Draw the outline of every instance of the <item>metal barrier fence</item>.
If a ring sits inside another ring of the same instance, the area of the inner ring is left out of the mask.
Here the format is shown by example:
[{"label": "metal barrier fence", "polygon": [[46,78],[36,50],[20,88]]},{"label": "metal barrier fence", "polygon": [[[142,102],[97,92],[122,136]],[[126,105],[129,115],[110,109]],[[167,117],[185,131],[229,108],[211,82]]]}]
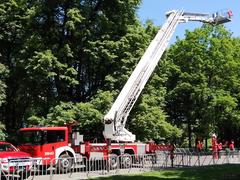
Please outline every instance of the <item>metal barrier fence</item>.
[{"label": "metal barrier fence", "polygon": [[[185,149],[176,149],[176,153],[172,154],[168,152],[159,151],[154,154],[138,155],[123,155],[119,156],[113,155],[107,159],[101,158],[94,158],[90,159],[82,158],[64,158],[54,159],[50,161],[49,159],[32,159],[24,162],[20,161],[0,162],[0,175],[8,180],[13,179],[17,179],[21,180],[26,179],[33,179],[37,180],[46,179],[52,180],[69,179],[86,179],[100,176],[111,175],[127,174],[132,173],[138,173],[147,171],[158,170],[163,168],[186,167],[202,166],[226,164],[236,163],[240,163],[239,150],[231,153],[221,152],[219,154],[219,158],[215,158],[210,152],[198,152],[192,151]],[[41,165],[47,163],[45,162],[49,162],[49,165]]]}]

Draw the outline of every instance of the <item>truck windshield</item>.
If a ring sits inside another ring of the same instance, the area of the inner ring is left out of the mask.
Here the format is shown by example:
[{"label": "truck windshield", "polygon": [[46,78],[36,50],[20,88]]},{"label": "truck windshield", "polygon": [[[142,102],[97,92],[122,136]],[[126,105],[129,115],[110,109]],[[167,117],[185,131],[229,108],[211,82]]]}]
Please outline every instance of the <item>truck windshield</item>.
[{"label": "truck windshield", "polygon": [[43,133],[44,132],[37,130],[33,131],[20,131],[20,140],[19,140],[21,144],[41,144],[43,140],[42,141]]},{"label": "truck windshield", "polygon": [[0,152],[10,152],[17,151],[17,150],[13,145],[9,144],[0,144]]}]

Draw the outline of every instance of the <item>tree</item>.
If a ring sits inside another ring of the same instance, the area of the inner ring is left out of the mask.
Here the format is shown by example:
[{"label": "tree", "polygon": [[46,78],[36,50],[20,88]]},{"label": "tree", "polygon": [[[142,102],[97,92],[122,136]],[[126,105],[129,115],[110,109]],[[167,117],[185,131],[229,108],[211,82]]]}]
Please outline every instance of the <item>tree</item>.
[{"label": "tree", "polygon": [[0,64],[0,108],[5,101],[6,99],[6,82],[5,82],[8,75],[8,71],[6,67],[2,64]]},{"label": "tree", "polygon": [[[8,75],[8,71],[6,67],[2,64],[0,62],[0,108],[4,102],[5,104],[6,96],[6,85],[5,81]],[[5,130],[5,126],[1,121],[0,124],[0,140],[4,140],[6,136]],[[1,118],[2,120],[2,116],[0,116]]]},{"label": "tree", "polygon": [[116,47],[122,37],[126,35],[129,25],[137,22],[135,11],[140,2],[139,0],[130,0],[126,1],[118,0],[111,1],[105,0],[84,1],[80,0],[68,1],[47,1],[39,0],[35,1],[23,0],[5,0],[1,3],[0,20],[0,45],[1,62],[9,68],[9,76],[6,82],[7,88],[6,103],[2,108],[2,117],[4,122],[8,122],[6,127],[8,131],[16,129],[27,123],[26,119],[33,115],[41,117],[46,117],[50,109],[62,102],[88,102],[106,83],[105,79],[109,74],[113,73],[112,68],[120,59]]},{"label": "tree", "polygon": [[161,140],[165,139],[169,141],[175,140],[176,138],[180,137],[182,133],[180,129],[170,123],[166,121],[168,115],[163,111],[165,104],[165,99],[164,99],[166,91],[164,86],[160,86],[164,83],[164,78],[162,78],[163,73],[159,77],[156,72],[149,83],[144,91],[143,95],[139,98],[138,103],[133,112],[131,116],[132,119],[130,125],[131,130],[137,135],[137,138],[143,141],[151,140],[152,139],[158,142]]},{"label": "tree", "polygon": [[[121,60],[112,64],[111,74],[105,77],[105,84],[102,88],[96,95],[92,97],[90,101],[78,103],[65,102],[52,108],[46,118],[39,118],[33,115],[29,120],[29,124],[50,124],[61,125],[74,121],[80,122],[76,128],[85,135],[87,139],[92,139],[95,137],[101,137],[103,129],[103,116],[104,116],[121,89],[126,82],[128,77],[143,53],[144,49],[148,46],[149,42],[158,30],[151,22],[147,22],[146,27],[142,27],[138,22],[134,26],[130,25],[125,36],[124,36],[118,41],[111,43],[115,46],[116,58]],[[165,121],[166,115],[162,110],[164,103],[165,88],[162,87],[166,79],[164,70],[156,69],[157,73],[155,73],[146,88],[132,112],[129,118],[127,125],[134,133],[136,133],[140,140],[154,139],[158,140],[164,137],[176,137],[180,135],[181,131],[169,123]]]},{"label": "tree", "polygon": [[93,140],[97,138],[103,141],[103,134],[102,136],[103,128],[103,112],[107,110],[112,100],[112,96],[110,92],[106,91],[104,92],[100,91],[91,101],[85,103],[79,102],[81,103],[62,102],[58,105],[50,109],[50,113],[47,116],[47,118],[33,116],[28,119],[29,124],[36,125],[41,125],[50,126],[48,125],[62,126],[73,123],[77,123],[75,127],[74,127],[76,131],[78,131],[82,134],[84,134],[84,140]]},{"label": "tree", "polygon": [[[240,47],[237,47],[237,40],[231,37],[231,33],[226,30],[223,26],[214,26],[204,25],[203,27],[197,29],[192,32],[186,31],[186,35],[185,39],[181,40],[178,39],[175,45],[170,48],[167,59],[172,65],[169,78],[167,84],[168,93],[167,94],[167,110],[171,119],[180,127],[186,128],[187,135],[189,138],[189,145],[190,145],[193,131],[197,136],[208,137],[211,133],[215,132],[221,135],[220,137],[230,138],[226,133],[227,129],[223,129],[222,126],[223,119],[231,124],[235,124],[239,121],[236,118],[236,114],[239,114],[238,103],[239,85],[238,87],[239,69],[239,55],[234,51]],[[220,111],[219,107],[223,108]],[[188,125],[186,127],[182,125]]]}]

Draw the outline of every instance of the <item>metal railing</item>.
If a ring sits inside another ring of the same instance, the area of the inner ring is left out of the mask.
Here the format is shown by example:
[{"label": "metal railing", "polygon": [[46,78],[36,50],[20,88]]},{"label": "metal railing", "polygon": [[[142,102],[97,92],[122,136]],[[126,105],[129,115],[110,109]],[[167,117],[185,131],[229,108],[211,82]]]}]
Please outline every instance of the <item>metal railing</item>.
[{"label": "metal railing", "polygon": [[[19,180],[28,179],[36,180],[47,179],[51,180],[64,179],[85,179],[107,175],[114,175],[134,173],[138,173],[147,171],[158,170],[163,168],[186,167],[202,166],[226,164],[236,163],[240,163],[239,151],[230,152],[230,153],[223,151],[219,152],[219,157],[217,158],[209,151],[198,152],[187,149],[176,149],[173,155],[170,152],[158,151],[154,154],[136,155],[121,155],[119,156],[113,155],[107,158],[97,158],[87,159],[84,157],[80,159],[72,158],[61,158],[49,160],[50,159],[32,159],[24,163],[20,161],[16,162],[0,163],[0,175],[8,180],[18,178]],[[43,164],[47,164],[46,161],[50,165],[41,165]]]}]

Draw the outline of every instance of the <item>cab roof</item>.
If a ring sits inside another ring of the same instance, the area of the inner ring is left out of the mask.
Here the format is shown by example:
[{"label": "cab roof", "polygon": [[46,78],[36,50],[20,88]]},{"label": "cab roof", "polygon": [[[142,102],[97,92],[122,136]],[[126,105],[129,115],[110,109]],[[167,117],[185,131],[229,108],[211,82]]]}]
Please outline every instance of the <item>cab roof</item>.
[{"label": "cab roof", "polygon": [[65,127],[31,127],[27,128],[21,128],[20,131],[34,131],[41,130],[39,131],[53,130],[66,130],[69,128]]}]

